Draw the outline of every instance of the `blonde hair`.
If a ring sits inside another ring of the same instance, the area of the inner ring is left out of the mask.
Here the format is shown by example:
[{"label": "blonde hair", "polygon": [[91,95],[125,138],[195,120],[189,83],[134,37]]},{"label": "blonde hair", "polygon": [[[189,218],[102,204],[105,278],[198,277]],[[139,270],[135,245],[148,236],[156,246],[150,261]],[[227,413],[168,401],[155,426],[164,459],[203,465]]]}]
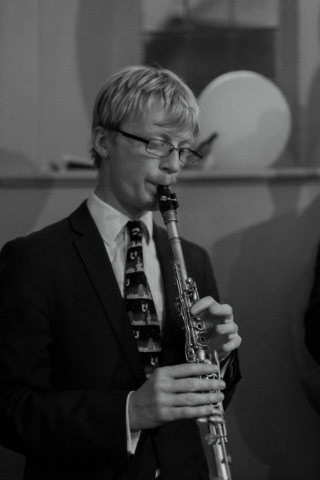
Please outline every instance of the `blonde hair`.
[{"label": "blonde hair", "polygon": [[[143,66],[132,66],[124,69],[111,77],[98,93],[93,110],[92,133],[97,126],[101,126],[107,129],[119,129],[123,121],[140,115],[148,111],[154,106],[161,108],[167,113],[165,127],[172,128],[174,132],[188,132],[193,139],[199,132],[198,116],[199,112],[196,98],[190,89],[176,74],[169,70]],[[101,159],[92,146],[91,153],[97,167],[99,167]],[[113,136],[117,134],[111,132]]]}]

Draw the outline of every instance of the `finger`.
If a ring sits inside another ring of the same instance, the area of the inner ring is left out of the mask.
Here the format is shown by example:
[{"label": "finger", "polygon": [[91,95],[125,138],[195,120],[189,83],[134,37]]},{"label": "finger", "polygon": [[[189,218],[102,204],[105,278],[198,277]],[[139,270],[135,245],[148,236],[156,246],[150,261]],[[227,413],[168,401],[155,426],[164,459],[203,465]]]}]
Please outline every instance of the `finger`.
[{"label": "finger", "polygon": [[216,327],[216,332],[221,335],[226,335],[237,334],[238,330],[238,325],[236,324],[232,321],[228,321],[227,323],[218,324]]},{"label": "finger", "polygon": [[225,352],[228,353],[238,348],[240,345],[242,341],[241,337],[238,335],[237,335],[230,340],[230,341],[223,344],[221,349]]},{"label": "finger", "polygon": [[222,317],[226,317],[225,321],[229,321],[232,320],[233,312],[233,311],[232,307],[228,304],[220,304],[217,302],[213,302],[208,308],[210,314],[215,315]]},{"label": "finger", "polygon": [[211,296],[207,296],[205,297],[204,297],[199,300],[191,307],[190,312],[193,316],[199,315],[201,313],[205,310],[214,305],[215,303],[219,305]]},{"label": "finger", "polygon": [[174,409],[172,409],[171,414],[171,418],[172,420],[179,419],[183,419],[200,418],[209,416],[215,412],[215,408],[213,405],[209,404],[208,405],[204,405],[192,407],[182,407]]},{"label": "finger", "polygon": [[218,372],[218,366],[214,364],[210,363],[186,363],[184,364],[175,365],[173,366],[163,367],[155,370],[153,375],[159,375],[163,373],[169,377],[174,378],[185,378],[194,376],[197,377],[204,375],[211,375]]},{"label": "finger", "polygon": [[176,395],[174,395],[172,400],[175,407],[184,407],[189,406],[193,407],[210,404],[211,405],[223,401],[224,397],[223,393],[218,391],[219,392],[203,393],[191,393]]},{"label": "finger", "polygon": [[206,310],[208,310],[210,314],[219,316],[232,317],[233,313],[232,307],[228,304],[221,304],[219,303],[211,297],[207,296],[200,299],[191,307],[190,311],[193,316],[199,315]]},{"label": "finger", "polygon": [[191,378],[177,380],[174,384],[174,390],[176,393],[183,392],[211,392],[217,390],[223,390],[226,385],[223,380],[215,379],[202,379],[193,377],[189,377]]}]

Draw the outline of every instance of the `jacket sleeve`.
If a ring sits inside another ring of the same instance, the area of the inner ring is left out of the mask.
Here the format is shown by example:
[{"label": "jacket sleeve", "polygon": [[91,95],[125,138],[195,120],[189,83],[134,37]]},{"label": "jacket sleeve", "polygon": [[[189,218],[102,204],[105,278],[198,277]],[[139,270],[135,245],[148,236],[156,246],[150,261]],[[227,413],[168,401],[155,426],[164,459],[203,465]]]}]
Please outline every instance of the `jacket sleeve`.
[{"label": "jacket sleeve", "polygon": [[315,360],[319,365],[320,363],[320,292],[320,247],[319,245],[317,254],[314,272],[314,276],[313,285],[311,291],[307,308],[305,315],[305,342],[308,349]]},{"label": "jacket sleeve", "polygon": [[23,239],[18,239],[5,245],[0,255],[0,442],[6,447],[24,455],[39,457],[48,461],[61,458],[67,461],[100,462],[110,465],[122,464],[127,461],[125,410],[128,391],[101,391],[86,389],[57,391],[52,384],[52,369],[50,353],[53,341],[50,309],[43,274]]}]

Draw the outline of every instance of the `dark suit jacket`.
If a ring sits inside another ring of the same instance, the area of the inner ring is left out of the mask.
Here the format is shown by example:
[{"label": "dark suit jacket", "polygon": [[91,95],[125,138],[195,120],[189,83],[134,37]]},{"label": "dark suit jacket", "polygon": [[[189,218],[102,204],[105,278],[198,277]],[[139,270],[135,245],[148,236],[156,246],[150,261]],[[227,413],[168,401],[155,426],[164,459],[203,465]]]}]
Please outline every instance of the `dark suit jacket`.
[{"label": "dark suit jacket", "polygon": [[[142,432],[136,455],[127,455],[126,443],[125,406],[128,392],[135,390],[145,381],[139,363],[139,355],[125,307],[102,239],[84,202],[70,217],[31,235],[10,242],[4,246],[0,258],[0,441],[6,447],[26,456],[25,479],[75,479],[79,480],[134,479],[153,480],[157,463],[165,480],[209,478],[197,425],[194,420],[176,421],[156,429]],[[165,288],[166,316],[163,335],[164,364],[185,363],[183,325],[174,304],[177,291],[170,262],[171,252],[166,231],[155,225],[154,236]],[[188,242],[184,242],[183,247],[188,273],[197,283],[200,296],[218,296],[208,257],[204,250]],[[236,367],[233,378],[228,382],[227,396],[240,376]]]},{"label": "dark suit jacket", "polygon": [[314,272],[314,277],[313,284],[310,295],[307,310],[305,316],[305,337],[306,345],[311,354],[317,363],[320,365],[320,294],[320,246],[319,244],[316,260]]}]

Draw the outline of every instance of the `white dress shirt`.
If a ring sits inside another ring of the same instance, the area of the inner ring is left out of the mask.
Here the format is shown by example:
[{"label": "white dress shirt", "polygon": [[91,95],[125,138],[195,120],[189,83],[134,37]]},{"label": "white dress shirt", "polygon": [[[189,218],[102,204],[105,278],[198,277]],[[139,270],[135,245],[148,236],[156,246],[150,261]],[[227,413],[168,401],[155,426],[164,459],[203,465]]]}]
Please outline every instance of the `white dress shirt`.
[{"label": "white dress shirt", "polygon": [[[89,211],[102,237],[119,286],[120,291],[123,297],[124,291],[125,267],[127,249],[130,241],[129,234],[126,227],[127,222],[131,219],[104,202],[92,193],[87,202]],[[143,222],[145,229],[142,241],[144,268],[152,294],[161,329],[163,328],[164,313],[164,293],[160,267],[157,257],[155,244],[153,238],[153,226],[152,213],[148,212],[138,219]],[[132,392],[128,396],[127,401],[126,414],[127,436],[127,448],[128,452],[134,454],[139,438],[141,432],[134,432],[130,431],[128,410],[129,399]]]}]

